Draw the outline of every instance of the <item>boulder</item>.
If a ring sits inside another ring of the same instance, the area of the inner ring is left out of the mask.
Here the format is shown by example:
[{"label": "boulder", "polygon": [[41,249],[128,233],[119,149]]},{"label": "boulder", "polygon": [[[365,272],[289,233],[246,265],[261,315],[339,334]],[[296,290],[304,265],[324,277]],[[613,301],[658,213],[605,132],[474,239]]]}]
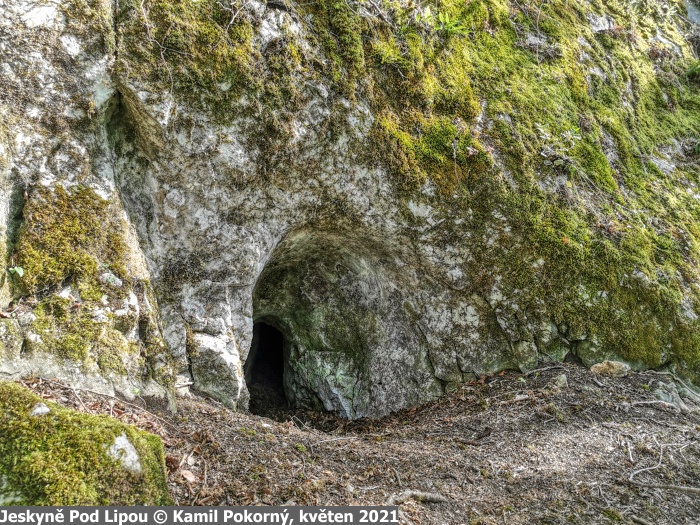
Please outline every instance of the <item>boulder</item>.
[{"label": "boulder", "polygon": [[11,382],[0,381],[0,502],[4,505],[76,505],[80,506],[103,505],[171,505],[172,501],[168,491],[163,448],[160,438],[108,417],[83,414],[41,399],[27,388]]}]

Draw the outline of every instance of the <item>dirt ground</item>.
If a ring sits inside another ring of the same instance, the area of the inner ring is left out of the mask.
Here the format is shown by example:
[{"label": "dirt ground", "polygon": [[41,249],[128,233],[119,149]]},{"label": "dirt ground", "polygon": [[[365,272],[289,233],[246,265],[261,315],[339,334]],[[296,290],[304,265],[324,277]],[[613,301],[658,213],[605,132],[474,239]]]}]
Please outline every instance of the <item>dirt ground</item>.
[{"label": "dirt ground", "polygon": [[56,382],[34,379],[23,382],[45,397],[83,411],[108,414],[163,437],[172,494],[178,505],[379,505],[399,502],[403,524],[548,524],[573,523],[700,524],[700,409],[688,399],[678,405],[658,401],[652,392],[672,378],[657,372],[634,373],[624,378],[601,377],[574,363],[548,366],[529,374],[505,373],[462,385],[437,401],[380,419],[349,422],[327,414],[304,411],[277,411],[272,419],[228,410],[210,400],[194,397],[180,400],[177,415],[83,391],[75,391]]}]

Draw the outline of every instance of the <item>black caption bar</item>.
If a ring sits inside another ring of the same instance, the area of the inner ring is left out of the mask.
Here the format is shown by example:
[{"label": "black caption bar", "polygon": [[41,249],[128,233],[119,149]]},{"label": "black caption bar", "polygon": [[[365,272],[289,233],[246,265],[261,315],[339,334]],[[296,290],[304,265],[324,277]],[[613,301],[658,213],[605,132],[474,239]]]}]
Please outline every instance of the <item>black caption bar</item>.
[{"label": "black caption bar", "polygon": [[398,507],[394,506],[311,507],[305,506],[275,507],[18,507],[0,507],[0,524],[28,524],[32,525],[65,524],[79,525],[100,524],[120,525],[139,524],[162,525],[189,524],[268,524],[293,525],[312,523],[318,524],[339,523],[378,524],[398,524]]}]

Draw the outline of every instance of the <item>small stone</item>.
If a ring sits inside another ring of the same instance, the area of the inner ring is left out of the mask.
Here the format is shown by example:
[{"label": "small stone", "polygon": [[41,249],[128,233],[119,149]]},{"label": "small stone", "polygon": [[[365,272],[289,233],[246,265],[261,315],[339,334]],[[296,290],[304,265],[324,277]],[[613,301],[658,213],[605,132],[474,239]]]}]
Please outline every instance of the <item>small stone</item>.
[{"label": "small stone", "polygon": [[100,283],[106,284],[118,288],[122,287],[123,281],[110,272],[105,272],[99,276]]},{"label": "small stone", "polygon": [[605,32],[614,29],[615,25],[611,17],[607,16],[599,16],[590,12],[587,16],[587,18],[590,24],[591,30],[595,33]]},{"label": "small stone", "polygon": [[659,400],[665,402],[669,404],[674,404],[674,399],[667,387],[665,383],[659,382],[660,387],[653,391],[654,396]]},{"label": "small stone", "polygon": [[51,412],[50,408],[45,404],[43,403],[39,403],[35,405],[30,414],[31,416],[36,417],[42,416],[47,414]]},{"label": "small stone", "polygon": [[105,323],[109,321],[109,319],[105,313],[105,311],[101,309],[96,309],[92,314],[92,319],[96,322],[101,323]]},{"label": "small stone", "polygon": [[2,475],[0,478],[0,507],[6,506],[21,505],[24,499],[22,495],[19,491],[13,490],[6,476]]},{"label": "small stone", "polygon": [[37,316],[32,312],[26,312],[18,317],[17,319],[21,327],[27,327],[37,319]]},{"label": "small stone", "polygon": [[627,375],[630,371],[630,367],[628,364],[618,361],[602,361],[604,362],[593,365],[590,370],[596,374],[611,377],[622,377]]},{"label": "small stone", "polygon": [[129,306],[136,308],[138,307],[138,298],[134,293],[132,290],[129,294],[128,299],[126,300]]},{"label": "small stone", "polygon": [[27,340],[33,343],[43,343],[41,336],[33,332],[29,332],[28,334],[27,332],[26,338]]},{"label": "small stone", "polygon": [[528,47],[533,47],[542,46],[546,44],[547,40],[546,36],[531,34],[533,33],[529,33],[525,41],[525,45]]},{"label": "small stone", "polygon": [[114,443],[109,448],[107,452],[109,456],[116,460],[119,460],[123,468],[135,473],[140,473],[142,470],[138,453],[135,448],[130,442],[125,434],[123,433],[116,438]]},{"label": "small stone", "polygon": [[567,388],[568,386],[568,380],[566,374],[559,374],[553,381],[554,385],[559,388]]}]

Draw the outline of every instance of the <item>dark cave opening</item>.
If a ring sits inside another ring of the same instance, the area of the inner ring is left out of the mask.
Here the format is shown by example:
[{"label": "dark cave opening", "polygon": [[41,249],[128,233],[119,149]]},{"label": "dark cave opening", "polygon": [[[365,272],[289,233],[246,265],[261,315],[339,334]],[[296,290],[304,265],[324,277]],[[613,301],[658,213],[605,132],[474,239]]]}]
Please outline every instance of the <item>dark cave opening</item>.
[{"label": "dark cave opening", "polygon": [[284,388],[284,380],[285,358],[284,354],[285,340],[284,335],[273,326],[264,322],[255,322],[253,332],[253,339],[250,352],[247,358],[245,366],[245,376],[250,395],[249,410],[252,414],[274,418],[279,412],[288,408],[288,403]]}]

